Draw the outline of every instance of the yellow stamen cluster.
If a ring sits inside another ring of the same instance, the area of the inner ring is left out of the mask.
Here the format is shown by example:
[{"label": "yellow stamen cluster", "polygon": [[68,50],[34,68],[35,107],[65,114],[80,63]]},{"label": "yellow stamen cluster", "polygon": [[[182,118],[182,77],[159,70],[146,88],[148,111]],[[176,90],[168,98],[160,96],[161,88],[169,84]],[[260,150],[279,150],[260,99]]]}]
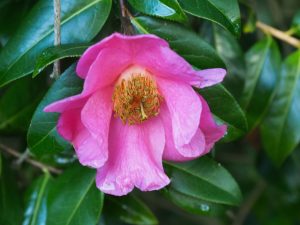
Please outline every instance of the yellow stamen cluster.
[{"label": "yellow stamen cluster", "polygon": [[116,85],[114,90],[113,97],[115,116],[119,117],[125,125],[127,123],[131,125],[135,124],[139,124],[146,120],[159,114],[160,104],[163,98],[159,93],[155,81],[149,76],[144,76],[141,74],[134,74],[128,79],[122,79],[120,83]]}]

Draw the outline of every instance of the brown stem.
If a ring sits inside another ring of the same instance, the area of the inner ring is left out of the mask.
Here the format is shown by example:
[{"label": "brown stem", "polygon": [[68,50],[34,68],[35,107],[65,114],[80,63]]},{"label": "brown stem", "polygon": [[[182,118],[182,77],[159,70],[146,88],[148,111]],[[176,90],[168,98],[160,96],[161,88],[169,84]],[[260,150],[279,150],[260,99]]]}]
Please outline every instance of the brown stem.
[{"label": "brown stem", "polygon": [[120,5],[121,17],[121,28],[123,33],[127,35],[134,35],[135,33],[130,20],[132,16],[126,6],[124,0],[119,0]]},{"label": "brown stem", "polygon": [[[59,174],[63,172],[59,169],[46,165],[42,163],[29,158],[25,158],[24,160],[30,164],[42,170],[47,170],[54,174]],[[0,143],[0,148],[7,153],[19,159],[20,158],[22,157],[22,154],[21,154],[15,150],[8,147]]]},{"label": "brown stem", "polygon": [[[54,41],[54,45],[57,46],[61,44],[61,7],[60,0],[55,0],[53,1],[54,5]],[[51,77],[56,79],[59,77],[60,73],[60,64],[59,60],[58,60],[54,62],[53,69],[53,73]]]},{"label": "brown stem", "polygon": [[252,191],[249,196],[241,206],[234,220],[233,225],[242,225],[250,212],[252,208],[266,188],[267,184],[262,178],[257,184]]},{"label": "brown stem", "polygon": [[287,43],[296,48],[300,48],[300,40],[291,36],[285,32],[281,31],[266,24],[262,22],[258,21],[256,23],[256,27],[263,31],[263,32],[271,35]]}]

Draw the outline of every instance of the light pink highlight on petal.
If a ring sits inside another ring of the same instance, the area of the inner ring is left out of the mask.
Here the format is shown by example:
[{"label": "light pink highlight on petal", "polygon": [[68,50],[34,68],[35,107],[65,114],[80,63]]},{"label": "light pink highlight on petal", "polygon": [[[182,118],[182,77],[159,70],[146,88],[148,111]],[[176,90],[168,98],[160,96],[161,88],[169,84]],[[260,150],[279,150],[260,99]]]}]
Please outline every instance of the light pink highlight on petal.
[{"label": "light pink highlight on petal", "polygon": [[168,46],[168,43],[162,39],[150,34],[146,35],[141,35],[127,36],[117,33],[115,33],[110,36],[104,39],[100,42],[88,48],[80,59],[77,66],[76,70],[78,74],[81,78],[86,78],[86,77],[91,66],[94,62],[98,56],[101,51],[106,48],[111,50],[115,50],[117,49],[123,52],[125,52],[133,56],[132,54],[139,54],[144,51],[148,48],[151,48],[155,46]]},{"label": "light pink highlight on petal", "polygon": [[227,130],[227,126],[225,125],[217,125],[213,118],[213,117],[212,113],[211,113],[207,103],[201,95],[200,98],[202,104],[203,110],[201,115],[200,128],[203,132],[205,137],[206,143],[206,147],[205,152],[209,152],[216,142],[222,138],[225,134]]},{"label": "light pink highlight on petal", "polygon": [[221,68],[215,68],[213,69],[209,69],[201,70],[196,72],[195,80],[192,82],[191,83],[192,86],[200,88],[208,87],[219,83],[222,82],[226,74],[226,70]]},{"label": "light pink highlight on petal", "polygon": [[123,125],[120,119],[113,119],[111,124],[110,143],[110,155],[106,164],[97,171],[96,183],[98,188],[105,193],[119,196],[124,195],[132,191],[134,187],[137,187],[143,191],[148,191],[157,190],[165,186],[170,182],[168,177],[164,173],[162,165],[162,155],[165,141],[164,130],[159,118],[154,118],[150,121],[146,121],[142,126],[138,125],[133,126]]},{"label": "light pink highlight on petal", "polygon": [[81,94],[80,94],[73,96],[62,99],[52,103],[44,108],[44,112],[59,112],[61,113],[68,110],[79,108],[83,107],[83,106],[86,102],[89,96],[85,96]]},{"label": "light pink highlight on petal", "polygon": [[166,106],[162,106],[160,116],[163,122],[164,128],[165,129],[166,143],[163,155],[163,159],[165,160],[174,161],[188,161],[198,157],[204,154],[205,148],[205,141],[204,136],[200,129],[198,128],[195,134],[190,143],[183,146],[179,148],[176,148],[174,142],[172,130],[172,124],[168,110]]},{"label": "light pink highlight on petal", "polygon": [[184,83],[168,80],[157,78],[157,82],[161,93],[168,108],[170,115],[172,123],[172,129],[175,147],[178,149],[183,146],[190,143],[191,140],[194,136],[199,126],[201,110],[202,110],[201,102],[198,96],[195,92],[192,87]]},{"label": "light pink highlight on petal", "polygon": [[83,125],[80,119],[81,109],[74,109],[76,110],[71,110],[63,112],[60,117],[58,122],[57,129],[58,133],[67,140],[72,143],[76,151],[79,160],[82,165],[98,168],[102,166],[106,161],[108,156],[107,149],[104,152],[99,144],[96,139],[92,137],[92,136],[88,131]]}]

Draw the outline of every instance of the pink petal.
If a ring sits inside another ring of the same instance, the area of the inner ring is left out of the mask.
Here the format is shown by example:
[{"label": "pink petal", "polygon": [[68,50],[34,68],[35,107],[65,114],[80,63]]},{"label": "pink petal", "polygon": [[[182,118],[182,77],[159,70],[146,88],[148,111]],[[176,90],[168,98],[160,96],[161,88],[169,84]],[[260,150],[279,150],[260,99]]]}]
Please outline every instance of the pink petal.
[{"label": "pink petal", "polygon": [[60,113],[65,111],[77,108],[81,108],[86,102],[89,96],[87,95],[80,94],[76,95],[59,100],[50,104],[44,108],[44,112],[60,112]]},{"label": "pink petal", "polygon": [[206,87],[221,82],[226,74],[226,70],[222,69],[210,69],[198,71],[194,70],[192,66],[188,62],[167,46],[160,46],[156,45],[158,46],[153,47],[150,52],[145,51],[140,53],[136,59],[136,63],[148,69],[153,75],[174,80],[184,81],[196,87]]},{"label": "pink petal", "polygon": [[189,63],[176,53],[167,46],[155,46],[152,48],[148,50],[150,51],[145,51],[140,53],[136,59],[137,64],[146,68],[154,75],[159,77],[166,78],[173,80],[184,81],[188,83],[192,82],[197,75],[196,72]]},{"label": "pink petal", "polygon": [[218,126],[214,120],[211,112],[207,103],[201,95],[200,97],[201,102],[203,108],[201,116],[200,124],[200,128],[204,134],[206,143],[206,147],[205,152],[209,152],[214,145],[214,143],[221,139],[225,134],[227,130],[227,126],[226,125],[222,125]]},{"label": "pink petal", "polygon": [[[76,70],[79,76],[83,78],[86,77],[91,66],[96,59],[98,55],[103,49],[108,48],[112,49],[114,48],[128,53],[134,50],[135,53],[138,53],[142,51],[146,48],[157,45],[162,46],[168,46],[167,42],[153,35],[146,35],[126,36],[118,33],[114,33],[100,42],[88,48],[79,61]],[[117,57],[117,60],[121,59]]]},{"label": "pink petal", "polygon": [[101,89],[94,93],[88,100],[81,112],[81,119],[83,124],[87,129],[95,141],[96,140],[98,143],[98,147],[97,151],[100,151],[105,159],[108,155],[108,139],[110,122],[112,114],[112,88],[107,88],[105,89]]},{"label": "pink petal", "polygon": [[174,144],[172,130],[172,124],[168,110],[165,105],[161,107],[160,117],[162,118],[164,126],[165,131],[166,143],[163,155],[163,159],[165,160],[174,161],[186,161],[191,160],[200,156],[204,154],[205,146],[205,141],[204,136],[200,129],[199,128],[189,144],[183,146],[177,149]]},{"label": "pink petal", "polygon": [[76,108],[75,110],[71,110],[63,112],[60,117],[58,122],[57,129],[59,134],[64,138],[72,143],[76,151],[79,160],[82,165],[98,168],[102,166],[106,162],[107,158],[107,151],[102,151],[102,146],[99,145],[97,141],[88,131],[83,125],[80,118],[81,110]]},{"label": "pink petal", "polygon": [[195,87],[202,88],[214,85],[218,83],[222,82],[226,74],[226,70],[221,68],[215,68],[213,69],[208,69],[197,71],[197,76],[195,76],[195,79],[192,83],[191,81],[191,85]]},{"label": "pink petal", "polygon": [[165,186],[169,183],[169,179],[164,173],[162,165],[162,155],[165,143],[164,129],[159,118],[152,118],[151,120],[147,121],[140,125],[131,126],[122,124],[121,120],[117,119],[112,119],[110,136],[109,139],[109,158],[107,162],[103,167],[98,169],[97,173],[96,182],[98,188],[105,193],[121,196],[126,194],[133,190],[134,186],[144,191],[157,190]]},{"label": "pink petal", "polygon": [[198,129],[199,125],[201,112],[202,108],[200,99],[193,89],[193,88],[186,84],[185,83],[162,79],[162,78],[157,79],[157,83],[159,87],[159,90],[164,98],[164,101],[167,105],[170,115],[172,123],[172,131],[175,145],[176,149],[179,149],[185,145],[189,144],[196,133]]}]

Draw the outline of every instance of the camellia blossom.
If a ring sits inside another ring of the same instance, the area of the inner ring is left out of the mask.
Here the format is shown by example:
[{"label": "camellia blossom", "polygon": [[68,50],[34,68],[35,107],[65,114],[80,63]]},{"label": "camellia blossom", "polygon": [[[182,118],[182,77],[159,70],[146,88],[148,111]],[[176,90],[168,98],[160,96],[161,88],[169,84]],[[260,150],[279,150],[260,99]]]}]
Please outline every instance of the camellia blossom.
[{"label": "camellia blossom", "polygon": [[114,195],[125,195],[136,187],[143,191],[157,190],[169,184],[170,180],[163,170],[162,160],[179,161],[185,161],[193,159],[208,153],[216,141],[223,137],[226,131],[226,125],[217,126],[206,102],[192,87],[202,88],[213,85],[222,81],[226,73],[225,69],[211,69],[196,71],[180,56],[170,49],[166,41],[153,35],[145,35],[127,36],[115,33],[87,49],[79,61],[76,70],[77,74],[85,80],[83,90],[80,94],[55,102],[45,108],[46,112],[61,112],[57,127],[58,133],[65,139],[72,142],[81,165],[97,168],[96,183],[97,187],[103,192]]}]

